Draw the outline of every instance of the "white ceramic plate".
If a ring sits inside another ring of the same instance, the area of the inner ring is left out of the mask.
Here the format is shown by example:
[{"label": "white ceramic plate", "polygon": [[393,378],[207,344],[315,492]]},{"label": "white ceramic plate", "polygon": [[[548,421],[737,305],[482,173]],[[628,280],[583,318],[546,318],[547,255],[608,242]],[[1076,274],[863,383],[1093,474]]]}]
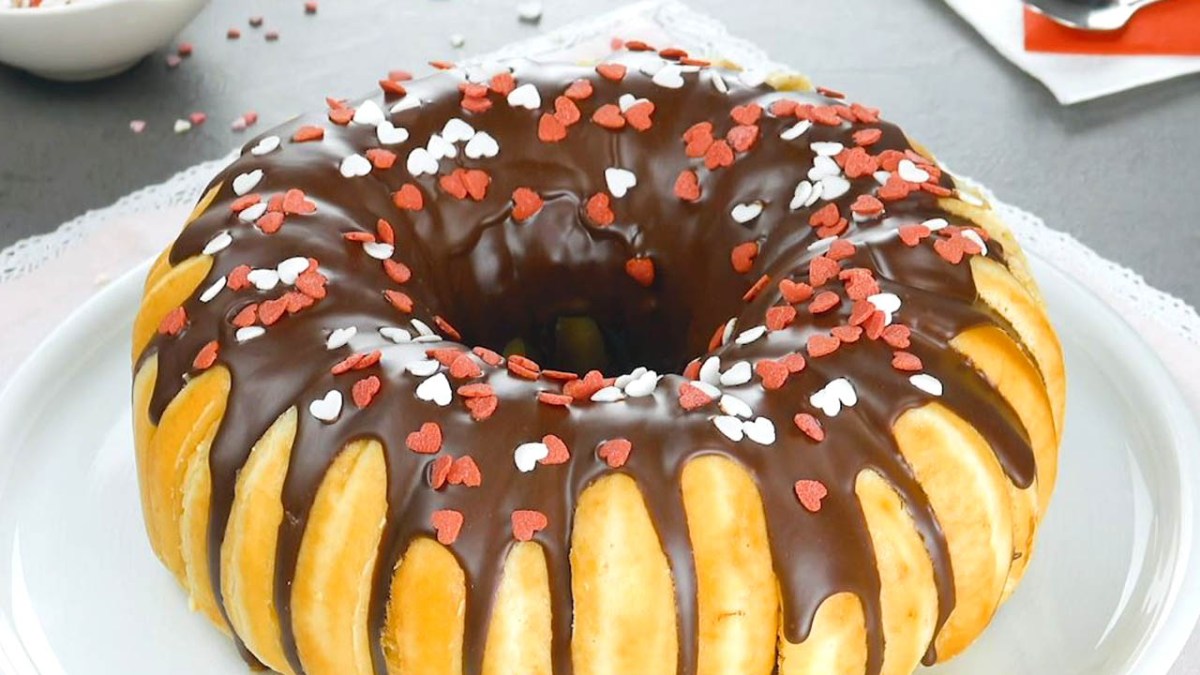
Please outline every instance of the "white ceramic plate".
[{"label": "white ceramic plate", "polygon": [[[0,672],[16,675],[246,674],[230,643],[189,608],[181,591],[153,555],[144,536],[135,475],[130,424],[129,329],[140,295],[144,266],[105,289],[48,338],[0,396],[0,568]],[[1164,674],[1183,646],[1200,610],[1200,567],[1197,556],[1200,435],[1175,386],[1149,348],[1102,303],[1046,263],[1034,264],[1065,346],[1070,380],[1068,422],[1057,491],[1040,536],[1038,551],[1025,581],[979,642],[960,659],[936,669],[937,674]]]}]

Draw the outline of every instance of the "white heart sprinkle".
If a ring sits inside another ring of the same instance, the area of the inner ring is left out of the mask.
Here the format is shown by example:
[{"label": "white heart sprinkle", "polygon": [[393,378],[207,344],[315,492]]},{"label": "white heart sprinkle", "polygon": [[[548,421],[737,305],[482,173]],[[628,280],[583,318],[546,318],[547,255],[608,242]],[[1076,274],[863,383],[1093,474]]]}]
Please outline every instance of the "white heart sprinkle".
[{"label": "white heart sprinkle", "polygon": [[357,329],[354,325],[348,327],[338,328],[330,332],[326,342],[326,349],[331,350],[338,349],[348,344],[353,337],[357,334]]},{"label": "white heart sprinkle", "polygon": [[822,187],[821,198],[830,201],[837,199],[848,192],[851,186],[850,181],[840,176],[827,176],[821,179],[820,183]]},{"label": "white heart sprinkle", "polygon": [[181,134],[191,130],[192,124],[188,120],[178,119],[174,123],[173,129],[175,134]]},{"label": "white heart sprinkle", "polygon": [[389,121],[384,120],[377,125],[376,130],[377,137],[380,143],[384,145],[392,145],[405,142],[409,137],[409,132],[404,127],[396,127]]},{"label": "white heart sprinkle", "polygon": [[438,170],[438,160],[429,151],[422,147],[419,147],[414,149],[409,153],[406,164],[407,171],[415,178],[425,174],[436,174]]},{"label": "white heart sprinkle", "polygon": [[766,80],[769,73],[761,69],[755,69],[751,70],[744,70],[739,73],[739,78],[744,85],[753,88],[762,85]]},{"label": "white heart sprinkle", "polygon": [[986,202],[978,197],[972,192],[964,190],[957,190],[957,197],[962,201],[970,205],[978,207],[982,207],[986,206]]},{"label": "white heart sprinkle", "polygon": [[398,344],[408,343],[412,341],[412,336],[407,330],[397,327],[385,326],[378,329],[380,334],[387,339]]},{"label": "white heart sprinkle", "polygon": [[716,356],[709,356],[702,364],[698,373],[699,379],[715,386],[720,383],[720,371],[721,365],[720,358]]},{"label": "white heart sprinkle", "polygon": [[430,336],[436,333],[423,321],[414,318],[410,322],[420,335],[425,336]]},{"label": "white heart sprinkle", "polygon": [[729,90],[727,83],[721,74],[715,70],[709,71],[711,81],[715,90],[723,94],[727,94]]},{"label": "white heart sprinkle", "polygon": [[527,23],[536,23],[540,21],[543,11],[542,2],[530,1],[517,4],[517,14],[520,21]]},{"label": "white heart sprinkle", "polygon": [[280,280],[278,274],[275,270],[267,269],[253,269],[248,273],[247,278],[258,290],[269,291],[276,287]]},{"label": "white heart sprinkle", "polygon": [[826,237],[828,238],[818,240],[808,246],[806,250],[813,252],[823,252],[829,249],[836,237]]},{"label": "white heart sprinkle", "polygon": [[454,144],[444,138],[439,134],[432,134],[426,145],[426,148],[432,157],[438,160],[446,158],[453,158],[457,156],[457,149]]},{"label": "white heart sprinkle", "polygon": [[949,225],[948,221],[943,218],[933,218],[923,222],[922,225],[928,228],[931,232],[935,232],[945,228]]},{"label": "white heart sprinkle", "polygon": [[739,361],[731,366],[731,367],[720,375],[719,381],[722,386],[736,386],[750,382],[752,375],[752,365],[747,361]]},{"label": "white heart sprinkle", "polygon": [[900,160],[900,162],[897,170],[900,177],[907,182],[918,183],[923,183],[930,180],[931,176],[928,172],[918,167],[915,163],[908,159]]},{"label": "white heart sprinkle", "polygon": [[202,303],[206,303],[212,300],[226,285],[226,277],[220,277],[201,294],[199,298]]},{"label": "white heart sprinkle", "polygon": [[790,210],[796,210],[806,207],[810,205],[809,200],[813,193],[814,187],[811,182],[804,180],[797,185],[794,191],[793,196],[789,204]]},{"label": "white heart sprinkle", "polygon": [[963,237],[973,242],[980,247],[982,255],[987,255],[988,249],[986,244],[978,233],[971,229],[963,229],[961,233]]},{"label": "white heart sprinkle", "polygon": [[437,342],[442,341],[442,337],[438,335],[418,335],[411,340],[415,343],[426,343]]},{"label": "white heart sprinkle", "polygon": [[652,79],[653,83],[664,88],[677,89],[684,86],[684,80],[682,76],[684,70],[680,66],[673,64],[668,64],[661,68],[653,75]]},{"label": "white heart sprinkle", "polygon": [[426,379],[417,387],[415,392],[418,399],[425,401],[431,401],[440,406],[445,406],[450,404],[453,394],[450,384],[444,373],[438,373]]},{"label": "white heart sprinkle", "polygon": [[280,281],[286,285],[290,285],[294,284],[299,276],[309,268],[309,260],[304,257],[298,256],[286,259],[278,264],[276,268],[276,272]]},{"label": "white heart sprinkle", "polygon": [[726,414],[738,417],[747,418],[751,416],[753,412],[749,405],[737,397],[727,394],[723,394],[719,402],[719,408]]},{"label": "white heart sprinkle", "polygon": [[635,174],[629,170],[613,167],[605,169],[605,177],[610,193],[617,198],[621,198],[625,196],[629,190],[637,185],[637,178]]},{"label": "white heart sprinkle", "polygon": [[235,339],[240,343],[244,343],[264,335],[266,331],[264,327],[260,326],[250,326],[246,327],[240,328],[235,332]]},{"label": "white heart sprinkle", "polygon": [[816,142],[809,144],[812,151],[818,155],[825,156],[834,157],[844,150],[844,145],[839,142]]},{"label": "white heart sprinkle", "polygon": [[549,455],[549,449],[546,444],[539,442],[532,442],[519,445],[514,452],[514,460],[515,464],[520,471],[526,473],[533,471],[536,467],[539,461],[546,459]]},{"label": "white heart sprinkle", "polygon": [[528,83],[517,87],[510,92],[507,97],[507,101],[510,106],[517,107],[522,107],[531,110],[535,110],[541,107],[541,99],[540,94],[537,89],[533,84]]},{"label": "white heart sprinkle", "polygon": [[658,374],[652,370],[648,370],[640,377],[629,383],[624,389],[624,393],[630,397],[642,397],[652,394],[656,387],[658,382]]},{"label": "white heart sprinkle", "polygon": [[873,176],[877,183],[881,185],[884,185],[890,180],[891,174],[890,172],[883,170],[878,171],[874,172]]},{"label": "white heart sprinkle", "polygon": [[390,113],[395,114],[408,110],[419,108],[421,105],[421,101],[418,96],[410,95],[405,96],[390,108]]},{"label": "white heart sprinkle", "polygon": [[744,432],[742,420],[737,417],[726,415],[712,417],[713,423],[720,432],[732,441],[737,442],[741,441],[744,437]]},{"label": "white heart sprinkle", "polygon": [[735,205],[731,212],[733,219],[740,224],[744,224],[753,220],[762,214],[763,208],[763,203],[758,201]]},{"label": "white heart sprinkle", "polygon": [[489,158],[494,157],[499,153],[499,147],[498,143],[491,135],[484,131],[480,131],[475,134],[467,143],[464,149],[465,156],[471,159]]},{"label": "white heart sprinkle", "polygon": [[666,61],[660,58],[656,59],[650,58],[652,59],[643,60],[639,66],[639,72],[640,72],[648,77],[652,77],[660,70],[666,66]]},{"label": "white heart sprinkle", "polygon": [[640,98],[636,97],[631,94],[622,94],[618,100],[618,106],[623,113],[639,103],[648,102],[648,99]]},{"label": "white heart sprinkle", "polygon": [[467,141],[475,135],[476,131],[471,125],[460,118],[451,118],[444,124],[441,134],[442,137],[449,142],[453,143]]},{"label": "white heart sprinkle", "polygon": [[747,438],[761,445],[769,445],[774,444],[776,437],[776,432],[774,424],[768,418],[759,416],[752,421],[747,421],[743,422],[743,430]]},{"label": "white heart sprinkle", "polygon": [[843,406],[851,407],[857,404],[857,394],[851,383],[846,378],[836,378],[828,383],[825,387],[810,396],[810,404],[820,409],[828,416],[833,417],[838,415]]},{"label": "white heart sprinkle", "polygon": [[337,390],[330,390],[323,398],[312,401],[309,406],[309,410],[312,416],[321,421],[326,422],[331,422],[337,419],[342,409],[343,403],[343,398],[341,393]]},{"label": "white heart sprinkle", "polygon": [[728,343],[732,336],[736,325],[736,316],[727,321],[722,331],[722,344]]},{"label": "white heart sprinkle", "polygon": [[794,140],[807,132],[812,126],[812,122],[808,120],[802,120],[786,129],[780,134],[780,138],[786,141]]},{"label": "white heart sprinkle", "polygon": [[255,188],[264,176],[262,169],[256,169],[252,171],[240,174],[232,180],[232,186],[236,195],[241,196],[246,194]]},{"label": "white heart sprinkle", "polygon": [[272,135],[263,138],[251,149],[251,153],[256,156],[265,155],[275,150],[280,146],[281,140],[279,136]]},{"label": "white heart sprinkle", "polygon": [[212,255],[225,249],[232,243],[232,237],[228,231],[222,231],[212,238],[206,245],[202,251],[203,255]]},{"label": "white heart sprinkle", "polygon": [[909,381],[913,386],[933,396],[938,397],[942,396],[943,392],[943,385],[941,381],[934,377],[925,373],[920,373],[910,376]]},{"label": "white heart sprinkle", "polygon": [[893,313],[899,310],[902,304],[901,299],[896,295],[892,293],[881,293],[872,295],[867,298],[877,309],[886,313]]},{"label": "white heart sprinkle", "polygon": [[763,337],[766,333],[766,326],[755,326],[740,333],[735,340],[736,344],[741,345],[747,345]]},{"label": "white heart sprinkle", "polygon": [[394,246],[383,242],[363,242],[363,248],[369,257],[379,260],[385,260],[391,258],[394,252]]},{"label": "white heart sprinkle", "polygon": [[238,215],[239,219],[245,222],[253,222],[263,215],[264,215],[267,209],[267,203],[263,202],[259,202],[240,211]]},{"label": "white heart sprinkle", "polygon": [[639,378],[647,372],[649,372],[647,368],[640,366],[629,373],[617,377],[614,384],[619,388],[623,389],[631,382]]},{"label": "white heart sprinkle", "polygon": [[818,181],[827,176],[840,176],[841,170],[834,159],[824,156],[816,156],[814,159],[814,165],[808,172],[807,177],[813,181]]},{"label": "white heart sprinkle", "polygon": [[419,377],[427,377],[436,373],[439,369],[441,364],[437,361],[432,359],[425,359],[412,362],[405,365],[405,370],[410,373]]},{"label": "white heart sprinkle", "polygon": [[358,106],[353,117],[353,122],[359,124],[377,127],[380,123],[386,120],[385,114],[378,104],[371,100],[367,100]]},{"label": "white heart sprinkle", "polygon": [[690,384],[701,391],[710,398],[715,399],[721,396],[721,391],[715,386],[702,381],[692,381]]},{"label": "white heart sprinkle", "polygon": [[625,396],[621,389],[615,386],[608,386],[599,390],[591,396],[590,400],[594,402],[616,402],[624,399]]}]

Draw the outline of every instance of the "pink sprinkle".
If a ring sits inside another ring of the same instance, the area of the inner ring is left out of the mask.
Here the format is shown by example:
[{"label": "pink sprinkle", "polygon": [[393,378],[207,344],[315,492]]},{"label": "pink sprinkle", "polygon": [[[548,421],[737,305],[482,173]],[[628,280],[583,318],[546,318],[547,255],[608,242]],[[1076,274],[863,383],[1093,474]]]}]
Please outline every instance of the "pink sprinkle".
[{"label": "pink sprinkle", "polygon": [[317,13],[318,7],[318,3],[314,0],[310,0],[304,4],[305,13],[311,15]]},{"label": "pink sprinkle", "polygon": [[236,132],[246,131],[247,126],[246,122],[243,116],[238,116],[240,117],[235,118],[231,124],[231,129]]},{"label": "pink sprinkle", "polygon": [[146,127],[146,122],[142,120],[135,119],[130,121],[129,126],[132,132],[136,134],[142,133]]},{"label": "pink sprinkle", "polygon": [[266,32],[264,36],[267,41],[277,41],[279,38],[279,32],[275,30],[271,30]]},{"label": "pink sprinkle", "polygon": [[187,57],[191,56],[194,50],[193,44],[189,42],[181,42],[177,48],[177,52],[180,57]]},{"label": "pink sprinkle", "polygon": [[254,111],[248,111],[242,116],[247,126],[252,126],[256,124],[258,120],[258,113]]},{"label": "pink sprinkle", "polygon": [[194,112],[189,115],[189,120],[193,126],[198,126],[203,124],[207,119],[207,115],[202,112]]},{"label": "pink sprinkle", "polygon": [[168,54],[165,59],[166,64],[168,68],[177,68],[182,62],[182,58],[177,54]]},{"label": "pink sprinkle", "polygon": [[234,40],[241,38],[241,33],[239,29],[230,27],[227,31],[227,39]]}]

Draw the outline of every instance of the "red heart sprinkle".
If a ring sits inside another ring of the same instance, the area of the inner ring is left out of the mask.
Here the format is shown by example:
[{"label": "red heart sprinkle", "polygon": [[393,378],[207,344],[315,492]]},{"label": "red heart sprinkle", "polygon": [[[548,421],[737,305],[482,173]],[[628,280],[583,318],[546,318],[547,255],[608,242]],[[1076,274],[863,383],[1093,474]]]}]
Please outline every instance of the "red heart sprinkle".
[{"label": "red heart sprinkle", "polygon": [[449,368],[449,373],[453,379],[473,379],[482,376],[482,371],[478,364],[469,356],[464,353],[460,353],[458,357],[452,362]]},{"label": "red heart sprinkle", "polygon": [[416,211],[423,209],[423,196],[419,188],[415,185],[411,183],[406,183],[399,188],[392,196],[394,205],[400,209]]},{"label": "red heart sprinkle", "polygon": [[460,103],[460,107],[466,111],[477,114],[485,112],[493,106],[493,102],[489,99],[484,97],[474,97],[464,96]]},{"label": "red heart sprinkle", "polygon": [[819,358],[833,353],[837,351],[841,344],[838,338],[830,336],[817,334],[809,337],[807,343],[807,350],[811,358]]},{"label": "red heart sprinkle", "polygon": [[674,194],[679,198],[685,201],[692,202],[700,201],[701,191],[697,175],[694,171],[688,170],[683,170],[676,179],[674,187]]},{"label": "red heart sprinkle", "polygon": [[863,333],[863,328],[856,326],[837,326],[830,330],[832,335],[838,339],[844,344],[857,342],[861,337]]},{"label": "red heart sprinkle", "polygon": [[815,288],[823,285],[837,276],[840,269],[840,264],[828,257],[822,255],[814,258],[810,261],[809,278],[810,276],[810,285]]},{"label": "red heart sprinkle", "polygon": [[755,282],[743,295],[742,300],[745,302],[751,302],[769,285],[770,279],[769,275],[764,274],[758,278]]},{"label": "red heart sprinkle", "polygon": [[730,114],[733,120],[742,125],[753,125],[757,123],[761,116],[763,111],[762,107],[756,103],[738,106],[734,107]]},{"label": "red heart sprinkle", "polygon": [[488,419],[494,413],[498,406],[498,397],[493,395],[466,399],[465,404],[474,420],[481,421]]},{"label": "red heart sprinkle", "polygon": [[596,66],[596,71],[605,78],[612,81],[619,82],[624,79],[627,69],[624,65],[616,63],[603,63]]},{"label": "red heart sprinkle", "polygon": [[884,210],[884,204],[874,196],[863,194],[858,196],[854,203],[850,207],[851,211],[862,216],[875,216],[881,214]]},{"label": "red heart sprinkle", "polygon": [[779,289],[785,301],[792,304],[797,304],[805,302],[813,296],[814,290],[809,284],[788,279],[782,279],[779,284]]},{"label": "red heart sprinkle", "polygon": [[809,305],[808,310],[813,314],[820,314],[831,310],[839,305],[841,301],[840,296],[830,291],[824,291],[817,294]]},{"label": "red heart sprinkle", "polygon": [[512,530],[515,539],[522,542],[531,540],[535,534],[548,526],[548,518],[539,511],[531,510],[516,510],[511,514]]},{"label": "red heart sprinkle", "polygon": [[737,245],[731,250],[731,263],[734,270],[740,274],[744,274],[750,271],[758,254],[759,246],[754,240]]},{"label": "red heart sprinkle", "polygon": [[378,83],[385,96],[403,96],[407,94],[407,90],[403,85],[396,81],[388,79],[382,79],[378,81]]},{"label": "red heart sprinkle", "polygon": [[860,146],[869,146],[878,142],[882,137],[882,130],[876,128],[860,129],[854,133],[852,137],[855,143]]},{"label": "red heart sprinkle", "polygon": [[524,187],[520,187],[515,189],[512,195],[513,206],[512,215],[515,222],[523,222],[537,213],[543,207],[544,202],[540,195],[531,189]]},{"label": "red heart sprinkle", "polygon": [[923,369],[922,359],[911,353],[903,351],[898,351],[893,354],[892,366],[897,370],[908,372],[916,372]]},{"label": "red heart sprinkle", "polygon": [[412,313],[414,305],[410,296],[402,292],[388,289],[384,291],[385,297],[394,308],[406,314]]},{"label": "red heart sprinkle", "polygon": [[383,267],[385,272],[389,279],[398,284],[403,284],[408,282],[411,277],[411,271],[408,266],[400,262],[391,259],[383,260]]},{"label": "red heart sprinkle", "polygon": [[495,351],[480,346],[476,346],[471,351],[485,363],[494,367],[500,366],[503,362],[503,357]]},{"label": "red heart sprinkle", "polygon": [[869,339],[874,340],[878,339],[882,334],[886,326],[886,318],[882,311],[876,311],[861,325]]},{"label": "red heart sprinkle", "polygon": [[648,130],[652,127],[653,121],[651,117],[655,110],[655,104],[649,101],[640,101],[627,109],[624,113],[625,118],[632,127],[639,132]]},{"label": "red heart sprinkle", "polygon": [[795,483],[794,490],[800,502],[805,509],[813,513],[819,512],[822,506],[822,500],[828,495],[828,491],[825,485],[819,481],[811,480],[800,480]]},{"label": "red heart sprinkle", "polygon": [[464,522],[464,517],[461,512],[451,509],[441,509],[433,512],[431,516],[431,524],[436,533],[437,541],[441,544],[447,546],[451,545],[457,540]]},{"label": "red heart sprinkle", "polygon": [[797,316],[797,312],[794,307],[789,304],[785,305],[773,306],[767,310],[765,318],[765,324],[769,331],[777,331],[785,329],[793,323]]},{"label": "red heart sprinkle", "polygon": [[796,353],[792,353],[786,355],[779,360],[787,369],[791,373],[798,373],[803,371],[806,367],[806,361],[803,355]]},{"label": "red heart sprinkle", "polygon": [[471,199],[475,201],[480,201],[486,196],[486,192],[491,180],[490,175],[485,171],[478,169],[468,169],[463,172],[462,177],[463,182]]},{"label": "red heart sprinkle", "polygon": [[761,379],[763,388],[769,390],[775,390],[780,388],[785,384],[790,373],[785,365],[776,361],[765,359],[755,363],[754,369]]},{"label": "red heart sprinkle", "polygon": [[286,216],[281,212],[275,211],[267,213],[258,219],[255,224],[263,233],[268,235],[276,233],[282,226]]},{"label": "red heart sprinkle", "polygon": [[939,239],[934,242],[935,251],[946,261],[956,265],[962,262],[966,253],[965,247],[963,243],[966,240],[960,236],[947,239]]},{"label": "red heart sprinkle", "polygon": [[911,247],[919,245],[922,240],[931,236],[932,232],[927,226],[920,224],[913,224],[900,227],[898,231],[899,237],[904,244]]},{"label": "red heart sprinkle", "polygon": [[570,126],[576,123],[580,120],[581,116],[580,110],[573,100],[565,96],[558,96],[555,101],[555,111],[554,116],[565,126]]},{"label": "red heart sprinkle", "polygon": [[478,99],[486,97],[488,93],[488,87],[480,83],[460,82],[458,87],[465,97]]},{"label": "red heart sprinkle", "polygon": [[240,197],[231,203],[231,210],[235,213],[239,213],[249,207],[261,202],[261,196],[257,192]]},{"label": "red heart sprinkle", "polygon": [[615,220],[615,215],[610,207],[610,198],[608,194],[604,193],[597,193],[587,200],[586,207],[586,215],[588,220],[596,226],[605,227],[611,225]]},{"label": "red heart sprinkle", "polygon": [[162,319],[158,327],[158,334],[173,336],[178,335],[188,323],[188,318],[185,309],[180,306],[169,311]]},{"label": "red heart sprinkle", "polygon": [[452,485],[464,485],[468,487],[477,487],[481,485],[482,477],[480,470],[474,460],[469,456],[463,456],[454,461],[447,476],[447,481]]},{"label": "red heart sprinkle", "polygon": [[813,415],[806,413],[799,413],[794,416],[793,420],[796,426],[805,434],[814,441],[819,442],[823,441],[825,437],[825,432],[819,421]]},{"label": "red heart sprinkle", "polygon": [[644,287],[651,287],[654,281],[655,268],[652,260],[644,257],[635,257],[626,261],[625,266],[626,273],[640,285]]},{"label": "red heart sprinkle", "polygon": [[563,95],[575,100],[584,100],[590,97],[593,93],[593,87],[590,81],[584,79],[575,80],[565,91]]},{"label": "red heart sprinkle", "polygon": [[826,254],[831,260],[840,261],[852,257],[856,253],[856,248],[854,244],[848,240],[844,239],[836,239],[830,246]]},{"label": "red heart sprinkle", "polygon": [[465,398],[473,398],[491,396],[495,394],[492,386],[484,383],[472,383],[458,387],[456,391],[459,395]]},{"label": "red heart sprinkle", "polygon": [[467,187],[463,180],[464,169],[458,168],[448,175],[444,175],[439,178],[439,186],[442,190],[456,199],[460,200],[466,198],[467,194]]},{"label": "red heart sprinkle", "polygon": [[566,138],[567,132],[566,126],[555,115],[548,113],[544,113],[539,120],[538,131],[538,137],[542,142],[551,143],[555,143]]},{"label": "red heart sprinkle", "polygon": [[514,77],[511,73],[503,72],[493,76],[490,81],[490,88],[496,93],[502,96],[506,96],[514,90],[516,86],[516,82]]},{"label": "red heart sprinkle", "polygon": [[694,385],[686,382],[680,386],[679,395],[679,402],[682,408],[689,411],[695,410],[709,404],[713,401],[712,397]]},{"label": "red heart sprinkle", "polygon": [[245,307],[231,320],[231,324],[236,327],[241,328],[247,327],[253,325],[257,322],[257,316],[258,304],[252,304]]},{"label": "red heart sprinkle", "polygon": [[327,280],[325,276],[315,271],[307,271],[298,275],[295,286],[299,291],[307,296],[317,300],[323,299],[326,294],[325,284]]},{"label": "red heart sprinkle", "polygon": [[332,123],[342,126],[347,126],[352,120],[355,113],[354,109],[350,108],[337,108],[329,110],[328,117]]},{"label": "red heart sprinkle", "polygon": [[299,189],[294,188],[288,190],[284,196],[282,206],[285,214],[302,215],[310,214],[316,211],[316,205],[312,201],[307,199],[305,193]]},{"label": "red heart sprinkle", "polygon": [[899,324],[892,324],[883,329],[882,336],[886,343],[896,349],[907,349],[911,343],[911,330],[906,326]]},{"label": "red heart sprinkle", "polygon": [[426,422],[416,431],[409,433],[406,438],[406,446],[412,451],[419,454],[435,454],[441,449],[443,437],[440,426],[435,422]]},{"label": "red heart sprinkle", "polygon": [[574,399],[570,396],[547,391],[542,391],[537,394],[538,401],[544,404],[548,405],[565,407],[570,405]]},{"label": "red heart sprinkle", "polygon": [[836,225],[841,217],[838,207],[836,203],[830,202],[820,209],[812,213],[809,219],[809,223],[813,228],[824,227],[828,227]]},{"label": "red heart sprinkle", "polygon": [[618,106],[613,104],[605,104],[594,111],[591,119],[596,124],[606,129],[615,130],[623,128],[627,123]]},{"label": "red heart sprinkle", "polygon": [[697,140],[706,138],[711,140],[713,137],[713,123],[706,121],[695,123],[685,131],[682,136],[685,143],[691,143]]},{"label": "red heart sprinkle", "polygon": [[453,463],[453,458],[448,455],[443,455],[436,458],[430,465],[429,481],[431,486],[434,490],[438,490],[445,485],[450,470]]},{"label": "red heart sprinkle", "polygon": [[382,149],[374,148],[366,150],[365,155],[371,162],[375,169],[382,170],[390,169],[394,164],[397,158],[396,154],[388,150]]},{"label": "red heart sprinkle", "polygon": [[759,126],[750,126],[740,125],[732,128],[727,132],[726,137],[728,142],[736,152],[745,152],[752,148],[758,138],[759,132]]},{"label": "red heart sprinkle", "polygon": [[603,460],[612,468],[621,468],[627,461],[632,449],[632,445],[629,440],[622,438],[618,438],[605,441],[598,446],[597,453],[598,457]]},{"label": "red heart sprinkle", "polygon": [[874,157],[870,155],[862,148],[853,148],[846,151],[842,160],[844,171],[847,177],[852,179],[872,176],[878,169],[878,160]]},{"label": "red heart sprinkle", "polygon": [[310,125],[306,125],[299,128],[294,134],[292,138],[292,142],[300,143],[314,141],[323,139],[325,131],[323,127]]},{"label": "red heart sprinkle", "polygon": [[372,375],[366,378],[361,379],[354,384],[352,388],[352,399],[356,406],[361,409],[370,405],[374,398],[381,388],[381,380],[376,376]]},{"label": "red heart sprinkle", "polygon": [[895,173],[893,173],[882,187],[877,192],[878,197],[884,201],[896,201],[904,199],[909,195],[913,188]]},{"label": "red heart sprinkle", "polygon": [[195,370],[205,370],[211,367],[215,363],[218,356],[219,346],[218,341],[214,340],[207,343],[199,350],[194,359],[192,365]]},{"label": "red heart sprinkle", "polygon": [[547,446],[549,453],[544,459],[540,460],[540,464],[551,465],[563,464],[568,461],[571,455],[565,442],[557,436],[550,434],[542,437],[542,443]]},{"label": "red heart sprinkle", "polygon": [[710,170],[714,170],[721,167],[727,167],[732,165],[734,160],[734,154],[728,143],[724,140],[720,140],[714,142],[705,153],[705,166]]},{"label": "red heart sprinkle", "polygon": [[288,300],[284,297],[274,299],[265,301],[260,304],[259,311],[259,319],[263,326],[270,326],[276,323],[287,312],[288,306]]}]

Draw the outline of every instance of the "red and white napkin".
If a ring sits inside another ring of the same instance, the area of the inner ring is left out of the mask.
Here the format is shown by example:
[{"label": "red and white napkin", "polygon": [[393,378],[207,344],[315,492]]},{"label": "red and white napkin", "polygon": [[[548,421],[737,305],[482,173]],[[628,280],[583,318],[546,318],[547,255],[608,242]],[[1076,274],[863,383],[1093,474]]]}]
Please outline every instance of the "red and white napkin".
[{"label": "red and white napkin", "polygon": [[1134,17],[1125,29],[1106,34],[1098,34],[1064,28],[1026,9],[1022,0],[946,0],[947,4],[959,14],[1005,57],[1043,83],[1062,104],[1069,105],[1200,71],[1200,3],[1196,0],[1169,0],[1145,9]]}]

